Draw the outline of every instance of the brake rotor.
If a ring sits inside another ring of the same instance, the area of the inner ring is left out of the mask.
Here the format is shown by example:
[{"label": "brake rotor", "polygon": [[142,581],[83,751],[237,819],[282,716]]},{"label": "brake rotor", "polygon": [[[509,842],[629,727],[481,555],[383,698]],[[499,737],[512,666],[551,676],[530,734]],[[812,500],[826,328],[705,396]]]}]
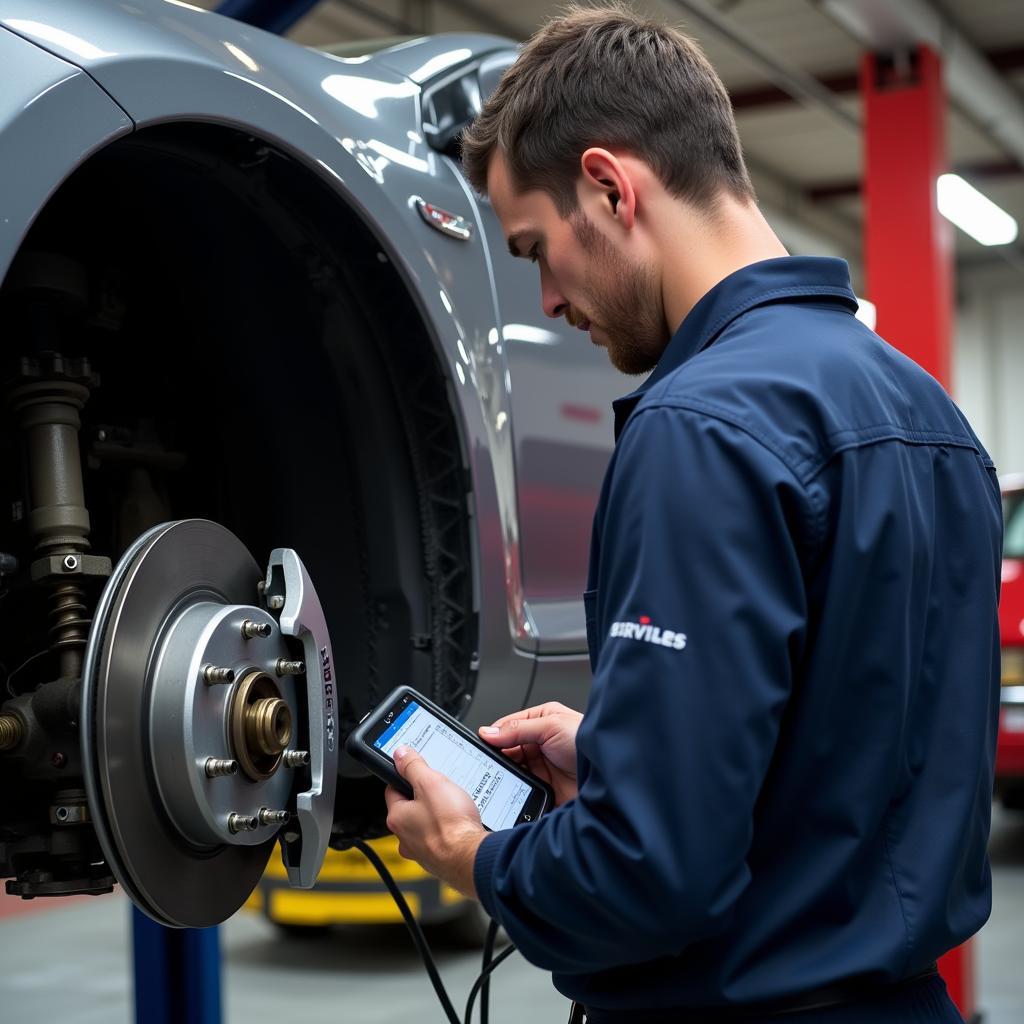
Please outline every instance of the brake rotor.
[{"label": "brake rotor", "polygon": [[332,817],[336,759],[329,643],[319,603],[297,556],[285,548],[274,551],[266,578],[245,546],[226,528],[201,519],[159,525],[138,539],[115,568],[96,610],[83,669],[82,745],[87,798],[102,849],[112,871],[138,907],[161,924],[200,928],[222,922],[239,908],[259,881],[279,832],[292,884],[312,886],[325,851]]}]

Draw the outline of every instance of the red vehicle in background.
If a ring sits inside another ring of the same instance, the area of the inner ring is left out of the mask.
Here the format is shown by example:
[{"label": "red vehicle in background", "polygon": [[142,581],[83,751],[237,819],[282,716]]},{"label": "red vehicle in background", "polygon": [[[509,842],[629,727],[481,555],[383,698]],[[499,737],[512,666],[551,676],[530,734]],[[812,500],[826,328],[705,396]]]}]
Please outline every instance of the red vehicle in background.
[{"label": "red vehicle in background", "polygon": [[1002,586],[999,612],[1002,655],[1000,719],[996,766],[996,793],[1007,808],[1024,810],[1024,474],[1001,477],[1004,521],[1004,545],[1002,567]]}]

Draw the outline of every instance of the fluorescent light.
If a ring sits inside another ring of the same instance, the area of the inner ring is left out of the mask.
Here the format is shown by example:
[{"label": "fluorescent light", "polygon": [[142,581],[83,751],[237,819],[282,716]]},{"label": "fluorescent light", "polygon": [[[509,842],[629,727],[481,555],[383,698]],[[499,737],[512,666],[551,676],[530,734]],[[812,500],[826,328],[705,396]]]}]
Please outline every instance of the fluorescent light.
[{"label": "fluorescent light", "polygon": [[956,174],[943,174],[937,180],[938,209],[945,217],[980,243],[987,246],[1010,244],[1017,238],[1018,226],[1016,220],[963,179]]}]

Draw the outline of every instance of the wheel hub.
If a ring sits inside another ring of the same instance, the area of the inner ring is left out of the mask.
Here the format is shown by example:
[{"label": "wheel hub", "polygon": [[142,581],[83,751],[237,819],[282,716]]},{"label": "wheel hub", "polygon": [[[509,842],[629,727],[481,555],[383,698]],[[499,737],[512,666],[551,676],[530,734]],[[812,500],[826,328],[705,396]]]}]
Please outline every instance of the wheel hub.
[{"label": "wheel hub", "polygon": [[230,725],[232,744],[241,768],[247,777],[255,781],[270,778],[278,768],[292,733],[292,715],[289,704],[283,697],[277,682],[264,672],[254,670],[246,675],[237,685],[230,713]]}]

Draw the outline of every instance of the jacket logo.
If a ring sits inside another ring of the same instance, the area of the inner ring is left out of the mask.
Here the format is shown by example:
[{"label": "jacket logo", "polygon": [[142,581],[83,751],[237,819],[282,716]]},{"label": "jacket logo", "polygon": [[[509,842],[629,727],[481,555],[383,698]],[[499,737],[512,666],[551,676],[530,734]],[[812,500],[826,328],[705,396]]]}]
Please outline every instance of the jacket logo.
[{"label": "jacket logo", "polygon": [[687,643],[687,637],[684,633],[668,630],[662,630],[658,627],[651,624],[651,618],[645,615],[640,617],[638,622],[627,621],[615,622],[610,627],[609,638],[623,638],[637,640],[677,650],[683,650]]}]

